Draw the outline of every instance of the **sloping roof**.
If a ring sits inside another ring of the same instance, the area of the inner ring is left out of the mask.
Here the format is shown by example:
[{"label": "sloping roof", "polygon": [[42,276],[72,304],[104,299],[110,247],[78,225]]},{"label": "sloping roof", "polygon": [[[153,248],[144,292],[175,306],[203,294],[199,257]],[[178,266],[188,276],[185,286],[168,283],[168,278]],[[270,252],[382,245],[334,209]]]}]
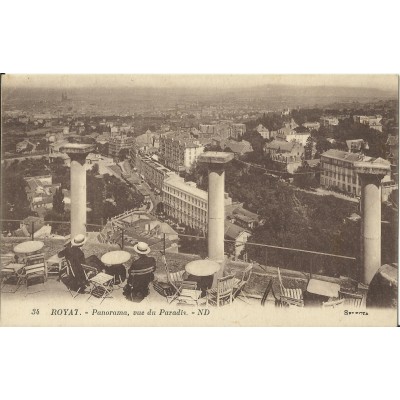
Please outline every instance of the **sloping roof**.
[{"label": "sloping roof", "polygon": [[235,203],[237,204],[227,205],[225,207],[225,215],[228,216],[232,216],[236,217],[241,216],[243,220],[249,221],[258,221],[259,217],[257,214],[245,209],[242,204],[239,204]]},{"label": "sloping roof", "polygon": [[275,150],[279,150],[285,152],[290,152],[292,151],[294,147],[296,147],[300,146],[300,144],[296,142],[289,142],[281,140],[274,140],[270,142],[265,144],[264,148],[269,149]]},{"label": "sloping roof", "polygon": [[231,149],[233,153],[240,153],[240,154],[253,151],[252,147],[250,143],[246,141],[238,142],[231,140],[224,140],[226,141],[221,141],[221,148],[222,146],[225,148],[229,148]]},{"label": "sloping roof", "polygon": [[106,170],[107,168],[113,176],[114,175],[118,177],[120,177],[122,173],[121,168],[117,165],[108,165],[110,166],[106,166]]},{"label": "sloping roof", "polygon": [[259,124],[256,128],[255,130],[258,132],[268,132],[270,131],[261,124]]},{"label": "sloping roof", "polygon": [[329,150],[323,153],[322,156],[352,162],[363,161],[367,157],[363,155],[355,153],[350,153],[345,151],[334,149],[329,149]]},{"label": "sloping roof", "polygon": [[243,231],[248,232],[247,230],[228,221],[225,221],[225,236],[232,239],[236,239]]},{"label": "sloping roof", "polygon": [[362,162],[360,161],[382,164],[390,164],[390,162],[389,161],[382,158],[373,158],[362,154],[356,153],[351,153],[339,150],[334,149],[331,149],[322,154],[323,157],[335,158],[336,159],[345,161],[350,162]]}]

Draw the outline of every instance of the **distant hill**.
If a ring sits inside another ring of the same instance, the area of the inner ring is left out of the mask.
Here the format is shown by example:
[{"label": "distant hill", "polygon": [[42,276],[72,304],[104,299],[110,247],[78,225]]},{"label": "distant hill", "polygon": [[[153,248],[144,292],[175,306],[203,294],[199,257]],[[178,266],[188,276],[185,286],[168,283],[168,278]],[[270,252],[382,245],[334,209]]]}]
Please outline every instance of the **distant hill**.
[{"label": "distant hill", "polygon": [[[215,103],[234,102],[244,103],[249,102],[259,102],[270,104],[272,108],[287,106],[291,107],[313,105],[326,105],[335,102],[343,102],[397,99],[397,92],[375,88],[357,87],[309,86],[268,85],[258,87],[223,89],[214,87],[194,88],[148,88],[144,87],[128,88],[121,87],[111,88],[96,87],[92,88],[72,88],[68,90],[68,97],[73,101],[82,101],[110,103],[151,103],[156,106],[188,102],[211,102]],[[15,89],[3,88],[3,101],[5,105],[13,103],[26,102],[45,102],[60,101],[62,89],[48,88],[26,88],[20,87]]]}]

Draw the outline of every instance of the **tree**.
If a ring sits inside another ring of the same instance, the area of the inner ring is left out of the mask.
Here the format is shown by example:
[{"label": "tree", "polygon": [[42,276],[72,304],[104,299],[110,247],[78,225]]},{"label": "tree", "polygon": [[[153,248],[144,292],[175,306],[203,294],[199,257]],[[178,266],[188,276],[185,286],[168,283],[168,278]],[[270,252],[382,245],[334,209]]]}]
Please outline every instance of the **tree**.
[{"label": "tree", "polygon": [[61,188],[57,189],[53,197],[53,209],[56,213],[60,214],[64,214],[64,205],[65,207],[64,200],[64,195]]},{"label": "tree", "polygon": [[315,158],[319,158],[321,154],[334,147],[327,139],[321,136],[318,136],[316,140],[316,153]]},{"label": "tree", "polygon": [[317,187],[318,187],[319,183],[316,178],[316,175],[314,170],[304,161],[302,164],[295,172],[293,183],[297,186],[301,188],[306,189]]},{"label": "tree", "polygon": [[256,156],[257,155],[262,155],[265,142],[265,141],[259,133],[254,131],[248,131],[250,132],[245,131],[247,132],[243,135],[243,140],[249,141],[251,145]]},{"label": "tree", "polygon": [[[22,176],[17,173],[15,169],[11,168],[6,168],[3,175],[1,191],[2,195],[2,202],[1,213],[3,219],[21,220],[32,214],[25,190],[26,184]],[[14,229],[19,226],[19,222],[12,222],[10,228],[10,229]]]},{"label": "tree", "polygon": [[304,148],[305,158],[307,160],[311,160],[312,158],[313,147],[313,143],[314,143],[312,138],[310,135],[307,140]]}]

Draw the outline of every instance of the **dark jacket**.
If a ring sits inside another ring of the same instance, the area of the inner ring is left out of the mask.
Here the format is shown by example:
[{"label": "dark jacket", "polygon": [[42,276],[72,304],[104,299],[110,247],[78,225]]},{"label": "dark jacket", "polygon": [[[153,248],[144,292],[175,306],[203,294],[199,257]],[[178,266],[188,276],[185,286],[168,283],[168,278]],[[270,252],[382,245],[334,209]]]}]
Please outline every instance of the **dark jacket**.
[{"label": "dark jacket", "polygon": [[76,247],[74,246],[69,249],[65,254],[65,258],[69,261],[76,283],[79,287],[87,284],[87,279],[85,273],[81,264],[85,264],[85,257],[83,252],[80,247]]},{"label": "dark jacket", "polygon": [[146,255],[142,255],[137,259],[132,262],[131,266],[128,271],[129,273],[133,270],[139,270],[146,269],[150,267],[154,267],[154,271],[156,268],[156,261],[153,257],[149,257]]},{"label": "dark jacket", "polygon": [[[126,287],[125,285],[124,293],[126,297],[132,299],[134,298],[141,299],[147,296],[149,292],[148,287],[150,283],[154,280],[154,272],[156,268],[156,260],[152,257],[147,257],[146,255],[140,256],[137,260],[133,261],[131,266],[128,271],[129,275]],[[153,272],[142,275],[135,275],[130,272],[137,271],[149,268],[153,266]]]}]

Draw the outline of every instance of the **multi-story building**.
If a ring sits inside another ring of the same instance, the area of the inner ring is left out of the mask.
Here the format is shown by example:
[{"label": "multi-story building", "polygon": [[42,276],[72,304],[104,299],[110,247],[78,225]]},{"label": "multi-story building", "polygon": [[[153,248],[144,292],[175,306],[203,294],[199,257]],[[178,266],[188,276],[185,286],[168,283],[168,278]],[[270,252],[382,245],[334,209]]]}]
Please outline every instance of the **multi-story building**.
[{"label": "multi-story building", "polygon": [[135,165],[139,174],[143,176],[147,183],[161,191],[163,187],[164,180],[168,177],[176,174],[156,161],[150,157],[142,155],[137,155]]},{"label": "multi-story building", "polygon": [[36,211],[41,208],[48,209],[52,209],[53,205],[53,197],[56,191],[56,190],[60,188],[61,184],[52,184],[52,175],[46,175],[42,176],[27,177],[24,179],[27,185],[25,188],[28,200],[30,203],[30,207],[32,211]]},{"label": "multi-story building", "polygon": [[217,132],[217,126],[214,124],[199,124],[199,129],[200,133],[205,134],[216,134]]},{"label": "multi-story building", "polygon": [[109,156],[112,157],[118,157],[120,151],[124,149],[128,150],[129,151],[133,148],[134,142],[134,138],[125,134],[121,133],[122,134],[111,135],[111,137],[109,140]]},{"label": "multi-story building", "polygon": [[382,123],[381,125],[382,116],[380,115],[367,116],[359,115],[355,115],[354,117],[353,115],[353,120],[357,123],[369,126],[370,128],[380,132],[382,132]]},{"label": "multi-story building", "polygon": [[159,146],[160,162],[175,171],[188,171],[196,160],[200,154],[204,152],[204,146],[198,141],[187,136],[177,135],[177,137],[173,137],[168,134],[160,135],[160,148]]},{"label": "multi-story building", "polygon": [[[206,233],[207,227],[208,197],[207,192],[196,187],[196,184],[192,182],[185,182],[183,178],[176,175],[175,176],[171,176],[164,180],[162,195],[163,199],[164,209],[167,215],[177,220],[181,223]],[[232,204],[232,200],[226,193],[225,198],[225,205]]]},{"label": "multi-story building", "polygon": [[[354,168],[354,164],[358,162],[386,163],[390,165],[390,162],[381,158],[374,158],[358,153],[352,153],[334,149],[330,149],[321,155],[320,166],[321,164],[320,183],[323,188],[329,188],[336,187],[342,191],[355,196],[361,196],[361,189],[359,177]],[[394,187],[395,183],[392,181],[390,173],[382,179],[382,199],[385,200]]]},{"label": "multi-story building", "polygon": [[285,171],[291,173],[295,172],[302,162],[304,158],[304,147],[302,144],[295,141],[289,142],[275,139],[271,142],[264,145],[264,153],[268,155],[275,164],[277,169],[281,171]]},{"label": "multi-story building", "polygon": [[278,131],[277,139],[280,139],[289,142],[296,142],[302,145],[303,146],[305,146],[309,137],[311,136],[309,132],[298,132],[294,130],[290,129],[289,130],[284,128],[279,130]]},{"label": "multi-story building", "polygon": [[339,120],[337,117],[329,116],[323,116],[320,118],[320,122],[321,126],[327,127],[332,126],[336,126],[339,124]]}]

